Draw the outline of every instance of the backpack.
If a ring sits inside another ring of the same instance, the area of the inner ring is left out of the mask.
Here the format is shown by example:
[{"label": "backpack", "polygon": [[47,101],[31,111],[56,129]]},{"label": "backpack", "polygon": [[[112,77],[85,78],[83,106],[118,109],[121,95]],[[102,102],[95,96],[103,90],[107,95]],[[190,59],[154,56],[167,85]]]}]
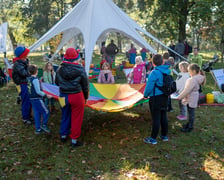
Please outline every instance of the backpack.
[{"label": "backpack", "polygon": [[163,76],[163,86],[158,86],[156,83],[155,86],[156,87],[160,90],[166,95],[168,96],[175,92],[176,92],[177,88],[176,87],[176,83],[171,75],[170,75],[163,73],[162,72]]},{"label": "backpack", "polygon": [[3,71],[1,67],[0,68],[0,87],[2,87],[6,82],[6,76]]}]

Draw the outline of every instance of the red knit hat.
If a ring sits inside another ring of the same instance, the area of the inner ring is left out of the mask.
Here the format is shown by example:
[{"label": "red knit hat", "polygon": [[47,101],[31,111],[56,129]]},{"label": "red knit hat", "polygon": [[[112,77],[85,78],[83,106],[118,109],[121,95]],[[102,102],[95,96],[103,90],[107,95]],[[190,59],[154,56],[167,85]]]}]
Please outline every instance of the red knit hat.
[{"label": "red knit hat", "polygon": [[76,50],[73,48],[68,48],[66,51],[65,56],[64,54],[64,59],[70,61],[78,60],[80,58],[79,51],[80,50]]}]

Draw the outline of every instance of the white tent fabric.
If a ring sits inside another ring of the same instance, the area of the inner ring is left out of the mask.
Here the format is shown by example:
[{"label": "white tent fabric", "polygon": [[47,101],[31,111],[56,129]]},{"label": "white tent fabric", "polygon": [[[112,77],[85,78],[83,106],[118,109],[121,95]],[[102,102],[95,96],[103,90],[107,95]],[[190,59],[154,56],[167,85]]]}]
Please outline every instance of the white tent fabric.
[{"label": "white tent fabric", "polygon": [[6,47],[7,35],[8,23],[6,22],[1,25],[0,26],[0,52],[6,52]]},{"label": "white tent fabric", "polygon": [[99,38],[104,36],[107,32],[119,32],[124,35],[133,40],[137,44],[142,47],[149,49],[152,53],[156,53],[156,52],[139,33],[140,31],[146,35],[163,46],[167,48],[164,44],[147,32],[142,28],[134,21],[130,18],[119,8],[114,4],[112,0],[81,0],[78,4],[44,35],[35,43],[30,47],[31,52],[50,39],[55,36],[62,32],[63,33],[63,37],[58,49],[62,48],[64,44],[68,41],[81,33],[83,37],[84,41],[85,51],[85,68],[88,75],[90,65],[92,60],[92,54],[96,43]]}]

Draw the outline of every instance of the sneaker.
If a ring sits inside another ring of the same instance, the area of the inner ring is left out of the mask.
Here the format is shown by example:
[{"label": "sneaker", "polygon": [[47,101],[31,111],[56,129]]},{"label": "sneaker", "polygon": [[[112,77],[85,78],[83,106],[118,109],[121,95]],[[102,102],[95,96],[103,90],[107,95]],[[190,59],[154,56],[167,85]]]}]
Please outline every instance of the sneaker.
[{"label": "sneaker", "polygon": [[43,133],[42,129],[37,129],[35,132],[36,135],[42,134]]},{"label": "sneaker", "polygon": [[153,145],[157,144],[157,143],[156,139],[149,137],[147,137],[142,140],[146,143],[153,144]]},{"label": "sneaker", "polygon": [[20,96],[17,96],[16,100],[17,104],[20,104],[21,102],[22,101]]},{"label": "sneaker", "polygon": [[82,146],[84,144],[82,142],[78,141],[75,142],[77,143],[71,143],[72,148],[76,148]]},{"label": "sneaker", "polygon": [[172,109],[168,109],[167,112],[173,112],[175,111],[171,108]]},{"label": "sneaker", "polygon": [[50,133],[50,129],[46,126],[48,125],[45,125],[41,126],[41,129],[47,133]]},{"label": "sneaker", "polygon": [[166,136],[162,136],[161,134],[160,138],[165,142],[166,141],[168,141],[168,137]]},{"label": "sneaker", "polygon": [[183,120],[187,120],[187,117],[183,115],[180,115],[176,116],[177,119],[182,121]]},{"label": "sneaker", "polygon": [[189,127],[189,123],[185,124],[183,124],[182,127],[184,128],[188,128]]},{"label": "sneaker", "polygon": [[60,138],[62,143],[65,143],[67,140],[67,136],[65,135],[61,135]]},{"label": "sneaker", "polygon": [[24,124],[31,125],[32,123],[32,121],[31,120],[27,120],[23,119]]}]

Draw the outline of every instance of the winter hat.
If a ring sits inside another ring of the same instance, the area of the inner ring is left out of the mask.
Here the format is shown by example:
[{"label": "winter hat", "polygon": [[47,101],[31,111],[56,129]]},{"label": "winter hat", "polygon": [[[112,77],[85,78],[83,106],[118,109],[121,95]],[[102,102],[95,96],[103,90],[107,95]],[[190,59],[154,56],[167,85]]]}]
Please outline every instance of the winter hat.
[{"label": "winter hat", "polygon": [[26,58],[28,54],[30,51],[29,49],[22,46],[18,46],[15,50],[14,52],[16,57],[21,58]]},{"label": "winter hat", "polygon": [[14,53],[16,57],[14,58],[13,59],[13,63],[14,63],[18,60],[25,59],[30,51],[29,49],[22,46],[18,46],[15,50]]},{"label": "winter hat", "polygon": [[64,58],[64,60],[69,61],[74,61],[79,59],[80,57],[79,52],[80,51],[73,48],[68,48],[65,53]]}]

